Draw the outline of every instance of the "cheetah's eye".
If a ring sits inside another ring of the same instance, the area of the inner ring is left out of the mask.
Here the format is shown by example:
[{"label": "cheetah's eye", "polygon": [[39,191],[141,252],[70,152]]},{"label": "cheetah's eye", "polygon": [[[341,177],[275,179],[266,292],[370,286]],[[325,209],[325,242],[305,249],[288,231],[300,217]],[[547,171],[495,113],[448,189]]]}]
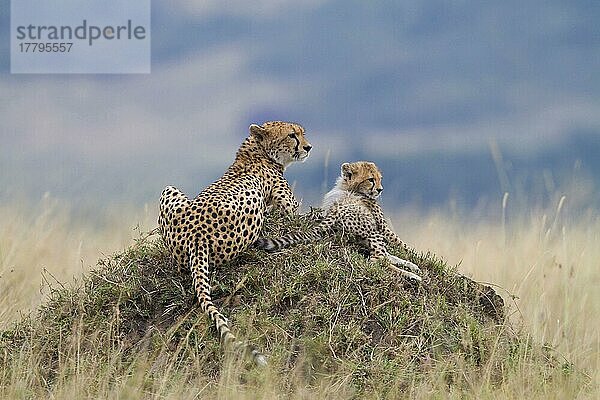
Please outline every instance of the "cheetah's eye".
[{"label": "cheetah's eye", "polygon": [[371,177],[372,178],[370,178],[367,180],[371,183],[375,183],[375,179]]},{"label": "cheetah's eye", "polygon": [[295,138],[295,133],[292,133],[288,135],[288,137],[293,138]]}]

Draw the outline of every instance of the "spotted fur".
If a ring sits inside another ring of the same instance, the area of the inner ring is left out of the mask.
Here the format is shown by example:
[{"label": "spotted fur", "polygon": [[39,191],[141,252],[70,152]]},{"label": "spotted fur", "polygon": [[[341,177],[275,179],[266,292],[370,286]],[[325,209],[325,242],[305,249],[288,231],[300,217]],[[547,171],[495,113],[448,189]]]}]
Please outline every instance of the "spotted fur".
[{"label": "spotted fur", "polygon": [[285,169],[292,162],[303,161],[307,158],[312,147],[304,136],[304,128],[297,124],[277,121],[264,123],[261,127],[254,124],[249,127],[250,134],[238,150],[235,160],[222,177],[205,189],[193,200],[173,186],[167,186],[161,194],[158,220],[160,232],[167,247],[178,265],[190,268],[196,293],[202,310],[215,324],[223,346],[244,347],[258,365],[266,365],[266,358],[254,348],[239,342],[231,332],[227,319],[215,306],[210,295],[209,270],[229,261],[257,240],[267,207],[275,207],[289,213],[297,212],[298,204],[283,174]]},{"label": "spotted fur", "polygon": [[[406,247],[402,241],[388,225],[377,199],[383,190],[381,173],[375,164],[371,162],[360,161],[352,163],[344,163],[341,167],[341,175],[338,179],[334,188],[325,195],[323,204],[326,214],[322,222],[313,229],[306,232],[295,232],[289,233],[279,238],[262,238],[257,241],[256,246],[270,252],[299,243],[316,241],[321,240],[335,231],[354,236],[366,244],[370,251],[370,259],[374,260],[385,259],[390,267],[404,276],[421,282],[419,267],[413,263],[390,254],[386,247],[386,242]],[[412,270],[407,272],[404,268]]]}]

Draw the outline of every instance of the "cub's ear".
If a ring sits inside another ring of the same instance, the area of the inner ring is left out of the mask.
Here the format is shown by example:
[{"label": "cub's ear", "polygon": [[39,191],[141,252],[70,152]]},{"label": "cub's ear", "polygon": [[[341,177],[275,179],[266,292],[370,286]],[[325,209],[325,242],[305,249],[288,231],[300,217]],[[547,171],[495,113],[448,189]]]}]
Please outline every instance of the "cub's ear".
[{"label": "cub's ear", "polygon": [[349,163],[343,163],[341,166],[341,174],[344,178],[349,179],[351,179],[352,176],[351,167]]},{"label": "cub's ear", "polygon": [[262,127],[256,124],[252,124],[249,126],[249,130],[251,135],[252,136],[259,141],[263,140],[265,136],[266,132],[266,130]]}]

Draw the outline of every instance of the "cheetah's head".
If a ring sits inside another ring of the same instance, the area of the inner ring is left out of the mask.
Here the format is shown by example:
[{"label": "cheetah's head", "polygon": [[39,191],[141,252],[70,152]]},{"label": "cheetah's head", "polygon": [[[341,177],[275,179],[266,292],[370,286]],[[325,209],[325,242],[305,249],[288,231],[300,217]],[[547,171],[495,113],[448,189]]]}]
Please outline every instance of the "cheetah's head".
[{"label": "cheetah's head", "polygon": [[341,175],[340,177],[341,189],[360,194],[368,198],[377,199],[383,190],[382,181],[382,175],[379,169],[374,163],[365,161],[357,161],[359,162],[345,163],[341,164]]},{"label": "cheetah's head", "polygon": [[306,139],[304,135],[304,129],[301,125],[288,122],[276,121],[272,121],[259,125],[253,124],[249,126],[250,133],[271,159],[284,167],[293,162],[304,162],[308,157],[312,146]]}]

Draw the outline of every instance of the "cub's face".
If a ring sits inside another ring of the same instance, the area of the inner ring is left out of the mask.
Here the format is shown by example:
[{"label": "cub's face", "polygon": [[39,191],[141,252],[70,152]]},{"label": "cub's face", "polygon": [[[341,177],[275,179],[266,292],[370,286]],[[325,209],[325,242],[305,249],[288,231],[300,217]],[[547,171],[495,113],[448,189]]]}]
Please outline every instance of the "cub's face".
[{"label": "cub's face", "polygon": [[382,174],[376,165],[372,162],[360,161],[359,162],[347,163],[342,163],[341,170],[342,188],[345,190],[361,194],[369,198],[374,199],[378,198],[383,190],[382,181]]},{"label": "cub's face", "polygon": [[312,146],[306,139],[304,135],[304,128],[298,124],[288,122],[272,121],[259,126],[254,124],[250,126],[250,134],[256,139],[259,144],[266,152],[271,159],[285,167],[293,162],[304,162],[308,157]]}]

